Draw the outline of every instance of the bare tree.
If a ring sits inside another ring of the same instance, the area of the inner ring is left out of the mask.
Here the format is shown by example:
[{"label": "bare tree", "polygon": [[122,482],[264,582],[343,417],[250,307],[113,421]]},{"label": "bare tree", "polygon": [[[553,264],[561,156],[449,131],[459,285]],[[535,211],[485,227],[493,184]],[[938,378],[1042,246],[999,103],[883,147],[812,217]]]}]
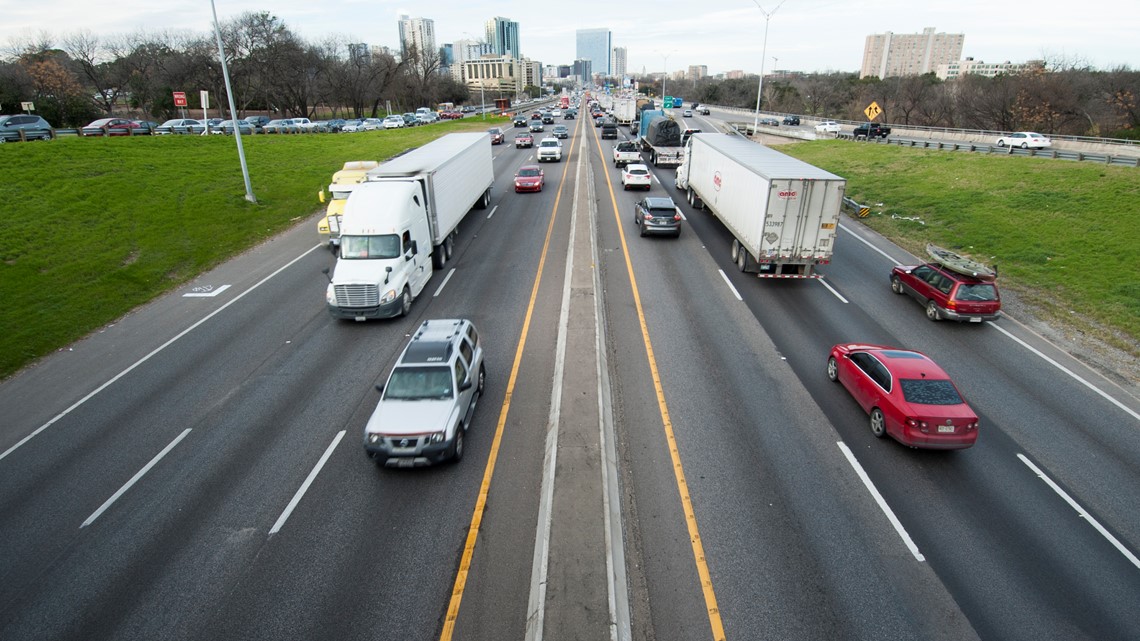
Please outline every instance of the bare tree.
[{"label": "bare tree", "polygon": [[127,88],[126,78],[121,61],[121,51],[107,45],[99,38],[88,31],[81,31],[64,38],[64,48],[86,81],[87,85],[95,90],[92,99],[104,114],[111,115],[115,106]]}]

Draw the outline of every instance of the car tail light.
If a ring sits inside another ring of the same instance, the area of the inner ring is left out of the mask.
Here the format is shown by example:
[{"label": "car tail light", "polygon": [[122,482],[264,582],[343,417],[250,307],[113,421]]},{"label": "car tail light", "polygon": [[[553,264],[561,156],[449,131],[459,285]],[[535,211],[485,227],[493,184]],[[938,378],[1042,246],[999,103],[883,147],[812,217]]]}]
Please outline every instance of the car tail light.
[{"label": "car tail light", "polygon": [[949,310],[957,310],[957,301],[952,298],[947,300],[946,308]]},{"label": "car tail light", "polygon": [[905,421],[906,425],[911,428],[917,428],[924,432],[928,432],[928,424],[924,421],[914,418],[908,417]]},{"label": "car tail light", "polygon": [[967,425],[966,428],[968,430],[974,430],[978,429],[978,421],[975,420]]},{"label": "car tail light", "polygon": [[681,215],[679,213],[675,213],[673,220],[678,221],[682,220],[681,219]]}]

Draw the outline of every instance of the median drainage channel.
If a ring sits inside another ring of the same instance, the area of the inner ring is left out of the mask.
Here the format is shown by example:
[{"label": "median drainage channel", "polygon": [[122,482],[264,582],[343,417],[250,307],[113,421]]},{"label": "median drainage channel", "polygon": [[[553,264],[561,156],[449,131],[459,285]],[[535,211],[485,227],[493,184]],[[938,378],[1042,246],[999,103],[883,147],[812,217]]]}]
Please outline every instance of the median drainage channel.
[{"label": "median drainage channel", "polygon": [[631,634],[612,419],[605,351],[598,346],[605,342],[601,288],[597,281],[596,210],[589,152],[579,153],[571,219],[571,227],[556,358],[557,362],[546,448],[525,640],[563,639],[570,630],[574,638],[626,640]]}]

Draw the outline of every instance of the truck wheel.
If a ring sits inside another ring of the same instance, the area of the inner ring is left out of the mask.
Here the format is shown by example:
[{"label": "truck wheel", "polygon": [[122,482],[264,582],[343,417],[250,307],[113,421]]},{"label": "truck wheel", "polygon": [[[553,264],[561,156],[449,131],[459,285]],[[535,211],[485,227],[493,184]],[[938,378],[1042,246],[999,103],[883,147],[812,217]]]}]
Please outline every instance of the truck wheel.
[{"label": "truck wheel", "polygon": [[740,244],[738,240],[734,239],[731,246],[731,258],[734,263],[737,261],[741,248]]},{"label": "truck wheel", "polygon": [[411,310],[412,302],[412,297],[409,288],[406,286],[403,291],[401,297],[401,316],[407,316]]},{"label": "truck wheel", "polygon": [[442,244],[433,248],[432,257],[432,261],[434,269],[439,270],[443,268],[447,261],[445,246]]},{"label": "truck wheel", "polygon": [[448,236],[444,244],[445,253],[445,257],[448,261],[452,258],[454,249],[454,231],[453,234]]},{"label": "truck wheel", "polygon": [[737,266],[741,272],[746,272],[748,265],[748,253],[742,246],[738,252],[737,259]]},{"label": "truck wheel", "polygon": [[464,430],[462,426],[457,426],[452,446],[451,459],[453,462],[457,463],[462,460],[464,452]]}]

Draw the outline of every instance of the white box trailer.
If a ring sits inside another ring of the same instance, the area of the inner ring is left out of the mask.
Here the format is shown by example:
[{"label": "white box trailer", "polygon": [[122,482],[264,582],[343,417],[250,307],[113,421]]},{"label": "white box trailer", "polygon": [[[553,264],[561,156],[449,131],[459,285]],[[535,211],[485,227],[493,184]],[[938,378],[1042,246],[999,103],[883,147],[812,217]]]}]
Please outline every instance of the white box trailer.
[{"label": "white box trailer", "polygon": [[765,146],[734,135],[714,133],[700,133],[691,136],[685,148],[684,157],[677,171],[675,185],[684,192],[690,204],[709,209],[734,235],[731,257],[741,271],[755,271],[760,277],[781,278],[820,278],[813,271],[814,266],[830,263],[845,189],[845,179]]},{"label": "white box trailer", "polygon": [[619,124],[628,125],[635,119],[636,113],[636,102],[634,98],[622,96],[614,99],[613,114],[614,120]]},{"label": "white box trailer", "polygon": [[433,262],[436,269],[441,269],[451,255],[458,225],[472,207],[483,209],[490,204],[490,192],[494,179],[492,148],[489,134],[484,132],[448,134],[386,162],[368,172],[366,182],[395,181],[415,181],[420,187],[425,203],[433,244]]}]

